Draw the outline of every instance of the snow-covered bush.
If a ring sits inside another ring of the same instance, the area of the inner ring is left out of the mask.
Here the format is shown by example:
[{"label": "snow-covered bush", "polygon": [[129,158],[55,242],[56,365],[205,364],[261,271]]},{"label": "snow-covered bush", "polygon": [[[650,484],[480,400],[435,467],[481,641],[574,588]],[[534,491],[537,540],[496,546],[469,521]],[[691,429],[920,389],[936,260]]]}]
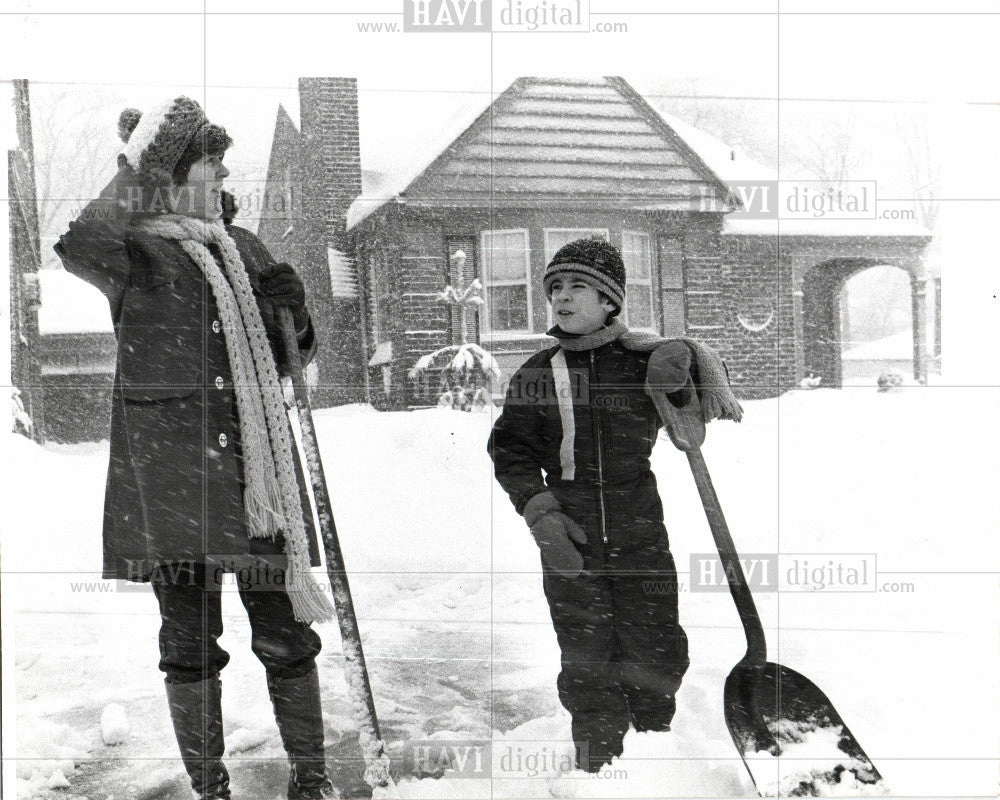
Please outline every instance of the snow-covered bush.
[{"label": "snow-covered bush", "polygon": [[492,407],[491,384],[500,380],[500,368],[494,357],[476,343],[465,343],[441,348],[421,357],[407,375],[415,380],[423,376],[435,373],[439,375],[439,392],[438,405],[460,410]]}]

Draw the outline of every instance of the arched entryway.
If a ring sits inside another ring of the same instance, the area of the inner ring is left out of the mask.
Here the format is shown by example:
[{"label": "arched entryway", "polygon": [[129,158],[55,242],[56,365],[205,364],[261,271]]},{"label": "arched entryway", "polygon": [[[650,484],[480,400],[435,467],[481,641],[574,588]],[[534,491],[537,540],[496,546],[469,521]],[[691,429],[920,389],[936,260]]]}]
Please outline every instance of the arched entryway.
[{"label": "arched entryway", "polygon": [[[845,369],[844,352],[859,346],[858,337],[850,332],[852,325],[856,331],[861,320],[851,320],[847,302],[852,288],[849,284],[856,276],[881,274],[890,283],[899,281],[901,272],[910,287],[909,307],[902,325],[897,308],[895,321],[891,319],[893,309],[879,309],[880,313],[888,316],[886,331],[894,327],[908,331],[911,344],[909,359],[901,358],[893,351],[894,358],[885,358],[884,370],[904,370],[918,380],[926,378],[926,347],[923,338],[924,315],[923,302],[924,282],[914,266],[893,264],[870,258],[834,258],[814,265],[804,272],[802,282],[802,320],[804,376],[812,375],[821,376],[823,387],[842,387],[845,383]],[[865,382],[864,367],[847,362],[846,375],[848,382]],[[878,371],[875,365],[878,347],[872,349],[869,367]],[[854,303],[855,306],[865,307],[865,303]],[[874,385],[877,374],[869,382]],[[853,289],[865,291],[863,286]]]}]

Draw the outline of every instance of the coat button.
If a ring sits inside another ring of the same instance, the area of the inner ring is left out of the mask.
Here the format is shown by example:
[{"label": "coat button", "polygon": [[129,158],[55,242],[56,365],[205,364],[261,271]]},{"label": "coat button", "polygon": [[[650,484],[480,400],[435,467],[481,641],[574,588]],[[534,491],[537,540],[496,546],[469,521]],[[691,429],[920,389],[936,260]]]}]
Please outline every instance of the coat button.
[{"label": "coat button", "polygon": [[217,376],[215,379],[215,385],[217,389],[221,390],[224,388],[225,384],[224,380],[222,376]]},{"label": "coat button", "polygon": [[225,448],[228,443],[228,436],[224,433],[220,433],[218,439],[220,447]]},{"label": "coat button", "polygon": [[219,320],[213,320],[211,327],[214,333],[220,333],[221,329],[221,325]]}]

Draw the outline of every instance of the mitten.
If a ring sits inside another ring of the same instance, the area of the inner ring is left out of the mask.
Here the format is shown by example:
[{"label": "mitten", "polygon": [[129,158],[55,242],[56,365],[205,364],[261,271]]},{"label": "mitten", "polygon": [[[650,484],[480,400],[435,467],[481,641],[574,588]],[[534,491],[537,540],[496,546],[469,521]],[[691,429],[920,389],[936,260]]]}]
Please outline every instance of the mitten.
[{"label": "mitten", "polygon": [[583,556],[573,542],[583,546],[587,541],[585,532],[578,524],[561,511],[561,507],[551,492],[542,492],[529,500],[525,507],[523,515],[540,549],[543,567],[565,577],[576,577],[583,569]]},{"label": "mitten", "polygon": [[675,407],[682,407],[688,404],[694,396],[695,389],[690,373],[692,362],[692,352],[690,347],[681,340],[673,340],[664,343],[654,350],[648,362],[646,384],[648,392],[662,392]]},{"label": "mitten", "polygon": [[288,307],[292,312],[297,331],[305,330],[309,318],[305,303],[305,289],[303,283],[290,265],[286,263],[279,263],[260,274],[262,292],[266,300],[274,307]]},{"label": "mitten", "polygon": [[223,189],[220,193],[222,211],[222,219],[225,225],[231,225],[235,219],[239,209],[234,196]]}]

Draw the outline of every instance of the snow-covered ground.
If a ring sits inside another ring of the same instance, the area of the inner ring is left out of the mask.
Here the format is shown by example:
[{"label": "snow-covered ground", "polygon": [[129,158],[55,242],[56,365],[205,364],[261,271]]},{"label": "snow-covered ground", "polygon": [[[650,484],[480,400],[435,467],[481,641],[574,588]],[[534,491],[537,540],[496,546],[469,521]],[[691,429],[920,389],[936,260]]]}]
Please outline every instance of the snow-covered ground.
[{"label": "snow-covered ground", "polygon": [[[910,796],[997,795],[1000,757],[998,536],[997,391],[929,386],[880,395],[874,389],[816,390],[748,404],[744,424],[712,423],[705,454],[737,545],[745,553],[807,554],[815,565],[848,554],[875,554],[878,573],[873,590],[757,593],[772,658],[808,676],[830,697],[895,794]],[[680,693],[673,732],[628,736],[625,756],[597,779],[563,770],[570,724],[555,695],[558,651],[542,594],[537,551],[493,476],[485,445],[492,416],[440,410],[387,414],[356,406],[317,412],[316,419],[378,708],[403,797],[468,798],[741,796],[752,791],[722,718],[722,685],[744,650],[743,634],[728,593],[683,592],[680,615],[690,637],[692,664]],[[107,444],[43,449],[15,436],[8,441],[10,475],[2,531],[3,594],[4,790],[19,797],[188,798],[156,663],[158,616],[151,591],[99,581],[101,515]],[[246,617],[235,594],[226,597],[224,647],[234,656],[223,674],[227,742],[235,789],[250,798],[281,797],[287,770],[267,699],[263,669],[250,652]],[[712,552],[712,542],[685,460],[664,438],[653,455],[673,550],[685,581],[691,554]],[[345,797],[362,791],[336,625],[323,625],[321,666],[329,752]],[[492,769],[415,780],[415,753],[453,753],[491,743]]]}]

